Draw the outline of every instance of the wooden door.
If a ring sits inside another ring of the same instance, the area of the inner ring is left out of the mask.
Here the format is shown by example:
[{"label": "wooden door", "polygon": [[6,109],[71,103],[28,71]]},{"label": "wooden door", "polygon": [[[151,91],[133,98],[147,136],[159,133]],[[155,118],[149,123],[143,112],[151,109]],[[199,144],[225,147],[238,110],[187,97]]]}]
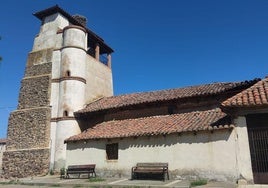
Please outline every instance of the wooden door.
[{"label": "wooden door", "polygon": [[268,184],[268,114],[256,114],[252,115],[248,115],[247,118],[248,133],[250,150],[252,166],[254,181],[255,184]]}]

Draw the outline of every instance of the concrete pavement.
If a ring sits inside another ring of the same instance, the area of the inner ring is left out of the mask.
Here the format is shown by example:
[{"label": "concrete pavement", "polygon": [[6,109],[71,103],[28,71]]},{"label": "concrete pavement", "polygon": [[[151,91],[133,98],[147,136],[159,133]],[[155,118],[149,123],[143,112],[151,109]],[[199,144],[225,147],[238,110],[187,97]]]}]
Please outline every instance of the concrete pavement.
[{"label": "concrete pavement", "polygon": [[[40,187],[44,188],[49,187],[74,187],[72,188],[79,187],[105,187],[109,188],[118,187],[138,187],[142,188],[155,187],[155,188],[159,187],[166,188],[170,187],[177,188],[190,188],[190,181],[186,180],[169,180],[165,181],[151,180],[131,180],[123,178],[112,178],[106,179],[102,181],[91,182],[87,179],[62,179],[58,176],[43,176],[45,177],[40,177],[24,178],[16,180],[11,181],[7,180],[0,182],[0,187],[7,188],[12,188],[19,187],[23,188],[30,187]],[[208,182],[208,184],[203,186],[199,186],[199,188],[235,188],[236,184],[228,182]]]}]

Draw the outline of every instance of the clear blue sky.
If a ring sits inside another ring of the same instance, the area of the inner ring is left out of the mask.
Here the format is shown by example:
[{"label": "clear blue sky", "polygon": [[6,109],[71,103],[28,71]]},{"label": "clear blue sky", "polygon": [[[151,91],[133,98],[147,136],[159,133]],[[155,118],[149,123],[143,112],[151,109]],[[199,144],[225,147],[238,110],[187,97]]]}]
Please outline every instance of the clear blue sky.
[{"label": "clear blue sky", "polygon": [[133,1],[113,0],[80,0],[64,0],[60,1],[50,0],[46,1],[28,0],[9,0],[1,2],[0,21],[0,35],[2,39],[0,43],[0,54],[3,58],[0,67],[0,137],[6,137],[9,113],[17,108],[20,83],[23,76],[28,53],[31,51],[35,35],[39,33],[40,21],[31,14],[57,4],[71,14],[80,14],[88,17],[88,27],[102,37],[115,51],[112,57],[113,78],[115,95],[126,93],[138,92],[181,87],[206,83],[250,80],[257,77],[264,78],[268,73],[268,0],[156,0],[137,0]]}]

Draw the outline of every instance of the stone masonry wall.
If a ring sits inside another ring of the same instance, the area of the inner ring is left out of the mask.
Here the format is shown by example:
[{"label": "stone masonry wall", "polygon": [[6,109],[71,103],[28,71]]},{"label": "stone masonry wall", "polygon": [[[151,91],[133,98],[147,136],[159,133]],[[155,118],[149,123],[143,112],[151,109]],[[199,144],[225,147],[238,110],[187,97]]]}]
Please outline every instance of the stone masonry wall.
[{"label": "stone masonry wall", "polygon": [[50,107],[45,107],[43,108],[38,108],[26,110],[21,110],[15,111],[10,114],[8,130],[8,136],[9,142],[8,140],[7,150],[23,149],[30,148],[44,148],[49,147],[50,129]]},{"label": "stone masonry wall", "polygon": [[6,178],[15,177],[24,177],[42,175],[47,174],[49,170],[50,148],[50,126],[51,114],[50,101],[51,89],[52,53],[52,49],[45,49],[38,51],[29,53],[27,64],[25,71],[25,75],[21,82],[21,85],[18,104],[18,108],[10,114],[8,128],[8,139],[6,147],[6,151],[3,155],[3,174]]},{"label": "stone masonry wall", "polygon": [[18,109],[23,109],[35,107],[49,106],[50,94],[50,76],[41,76],[39,77],[29,77],[22,80],[21,85],[19,99]]},{"label": "stone masonry wall", "polygon": [[25,71],[25,77],[29,77],[36,76],[40,75],[49,74],[51,73],[52,63],[50,62],[48,63],[43,64],[27,67],[27,69]]},{"label": "stone masonry wall", "polygon": [[49,149],[47,148],[45,149],[21,150],[22,151],[6,151],[3,156],[3,169],[4,175],[6,178],[13,177],[18,177],[18,178],[34,176],[39,175],[45,175],[48,173],[49,165]]}]

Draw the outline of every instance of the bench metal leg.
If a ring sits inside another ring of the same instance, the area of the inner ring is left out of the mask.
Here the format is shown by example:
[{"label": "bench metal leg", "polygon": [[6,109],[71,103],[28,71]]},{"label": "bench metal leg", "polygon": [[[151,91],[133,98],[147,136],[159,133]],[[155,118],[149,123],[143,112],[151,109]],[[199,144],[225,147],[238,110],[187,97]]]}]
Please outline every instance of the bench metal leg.
[{"label": "bench metal leg", "polygon": [[167,170],[167,178],[169,181],[169,172]]},{"label": "bench metal leg", "polygon": [[135,178],[134,174],[136,174],[132,171],[134,170],[131,170],[131,180],[135,179],[134,176]]}]

